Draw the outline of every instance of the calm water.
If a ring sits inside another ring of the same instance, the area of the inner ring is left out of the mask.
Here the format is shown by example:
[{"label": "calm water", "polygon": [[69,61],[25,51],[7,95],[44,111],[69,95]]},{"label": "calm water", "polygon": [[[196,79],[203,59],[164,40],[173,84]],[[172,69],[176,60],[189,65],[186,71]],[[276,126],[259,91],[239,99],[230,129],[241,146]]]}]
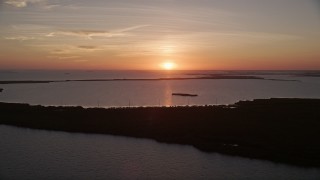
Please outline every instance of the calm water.
[{"label": "calm water", "polygon": [[[40,84],[22,84],[0,85],[4,90],[0,95],[0,101],[11,102],[24,102],[32,104],[53,105],[79,105],[88,107],[99,106],[107,107],[114,106],[163,106],[197,104],[195,105],[214,104],[229,104],[234,103],[240,100],[250,100],[258,98],[283,97],[314,98],[320,98],[320,77],[311,77],[297,76],[290,74],[292,72],[272,72],[250,71],[241,73],[251,74],[273,79],[294,80],[299,81],[284,81],[254,80],[250,79],[246,80],[183,80],[161,81],[118,81],[96,82],[67,82]],[[174,72],[152,71],[72,71],[68,72],[62,71],[19,71],[15,72],[5,71],[0,71],[0,80],[55,80],[78,79],[102,79],[125,78],[153,78],[176,77],[194,77],[200,74],[227,73],[216,71],[178,71]],[[171,96],[174,92],[198,94],[198,97],[181,97]]]},{"label": "calm water", "polygon": [[25,129],[6,126],[0,126],[0,179],[139,179],[143,178],[174,179],[197,179],[202,178],[225,179],[320,179],[320,169],[313,168],[309,169],[301,168],[274,163],[266,161],[254,160],[237,157],[231,157],[213,153],[210,154],[201,152],[190,146],[172,145],[160,143],[150,140],[121,137],[102,135],[91,135],[75,133],[54,132],[50,131]]},{"label": "calm water", "polygon": [[[151,140],[128,138],[103,135],[94,135],[34,130],[4,126],[0,126],[0,179],[111,179],[159,178],[194,179],[211,177],[217,179],[320,179],[320,169],[308,169],[272,163],[268,161],[252,160],[244,158],[226,156],[214,153],[210,154],[201,152],[190,146],[170,145],[156,142]],[[97,82],[67,82],[40,84],[22,84],[0,85],[4,90],[0,95],[0,101],[9,102],[21,102],[46,105],[78,105],[90,107],[95,106],[163,106],[195,104],[199,105],[210,104],[229,104],[238,101],[259,98],[282,97],[320,98],[320,77],[293,76],[292,72],[243,72],[239,74],[252,74],[272,79],[299,80],[297,81],[241,80],[188,80],[158,81],[119,81]],[[85,79],[141,78],[194,77],[198,74],[229,73],[216,71],[199,71],[193,72],[187,71],[171,72],[155,71],[55,71],[0,71],[0,80],[52,80]],[[199,94],[196,98],[176,97],[172,96],[172,92],[190,93]]]}]

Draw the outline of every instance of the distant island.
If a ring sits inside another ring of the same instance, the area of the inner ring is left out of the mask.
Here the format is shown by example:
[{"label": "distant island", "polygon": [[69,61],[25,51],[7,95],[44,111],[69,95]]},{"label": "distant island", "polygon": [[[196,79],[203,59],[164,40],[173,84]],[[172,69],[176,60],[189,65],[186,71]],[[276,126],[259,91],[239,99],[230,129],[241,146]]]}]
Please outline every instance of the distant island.
[{"label": "distant island", "polygon": [[241,101],[232,105],[202,106],[155,107],[107,108],[58,107],[10,103],[0,103],[0,124],[39,129],[74,132],[108,134],[153,139],[159,142],[191,145],[200,150],[208,152],[216,152],[230,155],[261,159],[307,167],[320,167],[320,99],[291,99],[273,98],[271,99],[261,99],[250,101]]},{"label": "distant island", "polygon": [[118,81],[162,81],[167,80],[165,81],[178,80],[211,80],[232,79],[247,79],[260,80],[281,81],[299,81],[297,80],[276,79],[270,79],[256,76],[242,75],[223,75],[219,74],[215,75],[214,74],[210,74],[206,75],[204,74],[197,77],[186,77],[166,78],[139,78],[131,79],[133,78],[112,79],[81,79],[61,80],[0,80],[0,84],[30,84],[45,83],[49,83],[70,82],[97,82]]},{"label": "distant island", "polygon": [[192,97],[196,97],[199,95],[195,94],[183,93],[172,93],[173,96],[179,96]]}]

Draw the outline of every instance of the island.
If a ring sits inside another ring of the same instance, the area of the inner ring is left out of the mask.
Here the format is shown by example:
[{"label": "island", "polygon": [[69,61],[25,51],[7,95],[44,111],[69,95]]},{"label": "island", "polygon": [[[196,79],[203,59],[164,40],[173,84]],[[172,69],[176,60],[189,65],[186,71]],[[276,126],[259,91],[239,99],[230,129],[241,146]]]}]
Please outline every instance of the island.
[{"label": "island", "polygon": [[249,101],[241,101],[231,105],[180,106],[174,107],[139,107],[105,108],[63,107],[33,105],[14,103],[0,103],[0,124],[29,128],[59,131],[87,133],[92,133],[116,135],[152,139],[164,143],[170,143],[190,145],[202,151],[220,153],[228,155],[267,160],[275,162],[307,167],[320,167],[320,99],[270,98],[272,99],[260,99]]},{"label": "island", "polygon": [[182,96],[191,97],[195,97],[199,95],[195,94],[183,93],[172,93],[172,96]]},{"label": "island", "polygon": [[293,81],[300,82],[297,80],[275,79],[270,79],[256,76],[238,75],[219,75],[221,74],[213,75],[206,75],[204,74],[197,77],[185,77],[165,78],[139,78],[131,79],[133,78],[112,79],[76,79],[56,80],[0,80],[0,84],[29,84],[50,83],[54,83],[75,82],[100,82],[119,81],[167,81],[188,80],[238,80],[257,80],[278,81]]}]

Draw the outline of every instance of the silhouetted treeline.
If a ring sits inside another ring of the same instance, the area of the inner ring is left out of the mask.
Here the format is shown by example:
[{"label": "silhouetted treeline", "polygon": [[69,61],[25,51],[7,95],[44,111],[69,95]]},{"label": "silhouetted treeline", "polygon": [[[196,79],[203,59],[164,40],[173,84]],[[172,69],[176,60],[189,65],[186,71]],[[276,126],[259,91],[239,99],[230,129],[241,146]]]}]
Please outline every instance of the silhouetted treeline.
[{"label": "silhouetted treeline", "polygon": [[266,100],[242,101],[230,106],[223,106],[163,107],[109,108],[111,109],[72,107],[55,107],[33,106],[26,104],[0,103],[0,124],[4,124],[30,128],[76,132],[109,134],[154,139],[160,142],[184,144],[189,144],[203,151],[221,153],[268,160],[306,166],[320,166],[320,99],[268,99]]}]

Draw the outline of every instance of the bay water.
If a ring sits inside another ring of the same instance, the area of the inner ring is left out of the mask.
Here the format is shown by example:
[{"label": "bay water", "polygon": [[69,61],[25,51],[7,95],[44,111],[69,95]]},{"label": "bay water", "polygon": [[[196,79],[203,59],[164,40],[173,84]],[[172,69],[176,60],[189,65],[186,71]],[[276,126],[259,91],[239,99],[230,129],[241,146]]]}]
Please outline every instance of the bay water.
[{"label": "bay water", "polygon": [[[159,143],[153,140],[103,135],[58,132],[20,128],[0,125],[0,179],[151,179],[204,179],[208,178],[219,179],[320,179],[320,168],[305,168],[265,161],[223,155],[215,153],[204,153],[190,146]],[[77,71],[0,71],[0,81],[29,80],[72,80],[113,79],[154,79],[147,81],[70,81],[34,84],[30,83],[20,84],[0,84],[4,91],[0,93],[0,102],[14,102],[45,105],[66,106],[103,107],[144,106],[162,106],[224,104],[231,104],[241,100],[250,100],[260,98],[285,97],[306,98],[320,98],[320,78],[316,76],[304,76],[304,72],[272,71],[246,71],[236,72],[214,71]],[[267,79],[199,79],[177,80],[153,80],[160,78],[175,78],[198,77],[212,74],[228,74],[253,75]],[[198,94],[198,97],[184,97],[172,96],[172,93],[183,93]]]}]

